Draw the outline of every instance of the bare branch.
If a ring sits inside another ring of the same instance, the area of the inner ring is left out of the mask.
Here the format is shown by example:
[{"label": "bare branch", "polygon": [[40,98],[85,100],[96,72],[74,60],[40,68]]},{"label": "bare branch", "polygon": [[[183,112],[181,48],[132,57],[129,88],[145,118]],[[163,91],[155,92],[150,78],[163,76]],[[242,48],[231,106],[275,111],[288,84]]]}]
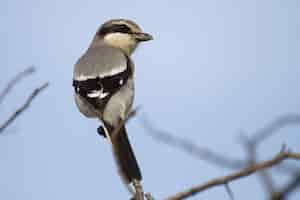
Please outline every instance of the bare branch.
[{"label": "bare branch", "polygon": [[147,134],[150,136],[154,139],[164,144],[168,145],[172,147],[175,147],[189,154],[190,155],[197,157],[199,159],[204,160],[218,166],[234,169],[245,167],[248,163],[243,160],[234,159],[229,157],[224,157],[224,155],[219,154],[206,148],[198,146],[198,145],[193,142],[183,138],[178,137],[166,131],[161,130],[157,128],[150,122],[146,116],[145,115],[142,119],[142,124],[146,130]]},{"label": "bare branch", "polygon": [[1,104],[6,95],[10,92],[13,87],[23,78],[26,76],[31,74],[35,72],[35,68],[32,66],[31,66],[27,68],[23,71],[19,73],[13,78],[11,79],[3,90],[3,91],[0,92],[0,104]]},{"label": "bare branch", "polygon": [[[271,196],[273,195],[275,191],[275,187],[274,182],[272,179],[272,177],[267,171],[263,170],[262,170],[258,172],[259,177],[262,183],[265,188],[267,193]],[[244,136],[244,142],[246,149],[248,153],[248,160],[249,166],[256,164],[257,160],[257,143],[252,143],[248,138]],[[283,151],[286,149],[282,148],[281,151]]]},{"label": "bare branch", "polygon": [[[176,136],[164,130],[161,130],[153,125],[146,115],[143,115],[142,119],[141,117],[143,127],[145,128],[147,134],[157,141],[170,146],[177,148],[182,151],[199,159],[203,160],[219,167],[233,169],[240,169],[245,167],[249,165],[249,160],[243,159],[237,159],[226,156],[213,151],[207,148],[201,147],[192,141],[182,138]],[[275,168],[278,169],[278,172],[289,174],[297,172],[299,168],[288,165],[281,165]]]},{"label": "bare branch", "polygon": [[0,124],[0,134],[18,117],[24,111],[28,108],[33,100],[40,92],[46,88],[49,84],[48,81],[41,86],[35,89],[32,93],[28,98],[25,103],[12,114],[1,126]]},{"label": "bare branch", "polygon": [[[224,177],[212,180],[202,185],[190,189],[184,192],[178,194],[167,199],[170,200],[184,199],[209,188],[220,185],[224,185],[231,198],[233,198],[232,192],[230,192],[226,186],[229,182],[252,174],[258,172],[268,192],[273,198],[278,197],[282,198],[287,190],[288,192],[290,188],[294,189],[300,184],[298,181],[294,180],[283,189],[282,192],[277,192],[270,174],[267,171],[263,170],[276,165],[287,158],[294,159],[299,159],[300,154],[292,154],[286,151],[284,147],[279,154],[271,160],[258,164],[256,162],[257,152],[257,148],[259,144],[270,137],[283,127],[293,124],[300,124],[300,115],[296,114],[290,114],[279,118],[253,134],[252,138],[246,140],[246,145],[249,156],[250,159],[240,160],[229,158],[205,148],[200,147],[193,142],[173,135],[165,131],[162,131],[154,127],[146,117],[143,118],[143,123],[142,123],[150,136],[158,141],[173,147],[176,147],[189,154],[209,162],[218,166],[232,168],[245,168],[240,171]],[[279,171],[291,174],[300,169],[296,167],[292,167],[288,165],[278,166],[276,167],[281,170]],[[278,198],[271,200],[280,200]]]},{"label": "bare branch", "polygon": [[281,152],[277,155],[273,158],[273,159],[262,162],[259,164],[255,164],[251,166],[247,167],[243,169],[238,172],[233,173],[223,177],[214,179],[204,184],[193,187],[185,191],[181,192],[178,193],[170,197],[166,199],[168,200],[179,200],[187,198],[197,194],[198,193],[213,187],[226,184],[230,182],[241,178],[246,177],[258,171],[266,169],[278,164],[284,160],[287,159],[291,159],[300,160],[300,153],[282,152]]}]

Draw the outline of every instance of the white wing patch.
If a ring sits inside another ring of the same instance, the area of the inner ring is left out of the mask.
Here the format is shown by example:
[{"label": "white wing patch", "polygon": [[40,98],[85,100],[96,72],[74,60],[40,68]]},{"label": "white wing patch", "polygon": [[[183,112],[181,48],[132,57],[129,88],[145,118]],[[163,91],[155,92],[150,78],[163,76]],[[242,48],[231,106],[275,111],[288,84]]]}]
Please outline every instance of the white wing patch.
[{"label": "white wing patch", "polygon": [[101,96],[102,92],[101,90],[94,90],[92,91],[86,95],[90,98],[99,98],[97,97]]},{"label": "white wing patch", "polygon": [[106,97],[109,93],[107,92],[103,92],[103,90],[94,90],[92,91],[86,95],[90,98],[100,98],[101,99]]},{"label": "white wing patch", "polygon": [[100,99],[104,98],[110,93],[107,92],[105,93],[101,93],[100,95]]}]

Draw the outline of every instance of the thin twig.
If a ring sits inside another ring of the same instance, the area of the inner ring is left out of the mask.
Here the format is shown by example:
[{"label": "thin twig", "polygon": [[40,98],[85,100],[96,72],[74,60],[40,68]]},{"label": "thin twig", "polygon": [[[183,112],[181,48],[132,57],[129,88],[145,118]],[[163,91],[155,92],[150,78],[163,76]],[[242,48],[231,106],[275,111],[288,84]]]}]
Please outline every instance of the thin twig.
[{"label": "thin twig", "polygon": [[146,193],[145,196],[147,200],[155,200],[151,193]]},{"label": "thin twig", "polygon": [[239,171],[220,178],[218,178],[211,180],[204,184],[199,185],[182,192],[180,192],[166,199],[169,200],[181,200],[192,196],[198,193],[211,188],[215,186],[223,185],[235,180],[245,177],[246,177],[258,171],[266,169],[278,164],[284,160],[287,159],[291,159],[300,160],[300,153],[282,152],[278,153],[273,159],[262,162],[245,168]]},{"label": "thin twig", "polygon": [[257,144],[257,145],[273,135],[273,134],[277,132],[281,129],[287,126],[292,125],[296,125],[300,124],[300,114],[286,114],[276,119],[259,130],[254,133],[251,137],[250,142],[253,143]]},{"label": "thin twig", "polygon": [[[272,178],[271,174],[264,170],[262,170],[258,172],[259,177],[263,185],[266,190],[266,192],[272,196],[275,191],[276,191],[273,179]],[[243,136],[244,140],[245,147],[248,153],[248,160],[249,166],[250,166],[257,163],[257,143],[252,143],[245,135],[244,138]],[[284,151],[285,150],[284,148],[280,151]]]},{"label": "thin twig", "polygon": [[228,157],[224,157],[224,155],[219,154],[207,148],[201,147],[192,141],[188,140],[184,138],[178,137],[168,132],[155,127],[145,115],[140,119],[142,119],[142,124],[145,129],[147,134],[157,141],[170,146],[175,147],[185,152],[202,160],[204,160],[218,166],[225,167],[232,169],[235,169],[244,167],[248,164],[243,160],[240,160]]},{"label": "thin twig", "polygon": [[31,74],[35,72],[35,68],[32,66],[31,66],[27,68],[23,71],[19,73],[13,78],[9,81],[5,88],[0,92],[0,104],[1,104],[5,97],[11,90],[20,80],[26,76]]},{"label": "thin twig", "polygon": [[234,200],[235,199],[232,191],[229,185],[229,183],[225,183],[225,187],[226,191],[228,194],[231,200]]},{"label": "thin twig", "polygon": [[280,200],[284,199],[297,188],[300,186],[300,173],[297,174],[295,178],[282,189],[280,190],[282,191],[278,191],[272,195],[271,200]]},{"label": "thin twig", "polygon": [[[231,169],[240,169],[249,165],[248,160],[244,159],[235,159],[213,151],[207,148],[202,147],[191,141],[187,139],[176,136],[164,130],[161,130],[153,125],[146,115],[143,115],[142,119],[141,117],[143,127],[145,128],[147,134],[157,141],[175,148],[177,148],[182,151],[201,160],[208,162],[216,166],[224,168],[225,167]],[[299,169],[289,165],[281,165],[276,167],[277,171],[282,173],[287,174],[295,173]]]},{"label": "thin twig", "polygon": [[39,87],[35,89],[32,93],[27,99],[24,104],[13,113],[1,126],[0,124],[0,135],[17,117],[28,108],[33,100],[40,92],[46,88],[49,84],[47,81],[46,83],[45,83]]}]

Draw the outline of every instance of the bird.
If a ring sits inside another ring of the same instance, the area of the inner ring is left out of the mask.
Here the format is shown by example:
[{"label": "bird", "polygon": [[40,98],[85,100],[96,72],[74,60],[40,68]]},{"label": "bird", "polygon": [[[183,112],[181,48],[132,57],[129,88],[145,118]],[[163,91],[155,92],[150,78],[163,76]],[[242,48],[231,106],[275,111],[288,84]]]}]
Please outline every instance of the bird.
[{"label": "bird", "polygon": [[149,41],[153,39],[152,35],[143,32],[139,25],[133,21],[128,19],[112,19],[103,23],[97,31],[85,53],[79,59],[74,66],[73,79],[74,94],[75,102],[80,112],[88,118],[97,118],[102,122],[102,126],[99,126],[98,133],[104,136],[110,141],[119,172],[123,180],[127,185],[137,181],[142,181],[142,176],[141,171],[131,145],[128,138],[124,122],[132,110],[132,107],[135,94],[134,85],[134,63],[131,56],[141,42]]}]

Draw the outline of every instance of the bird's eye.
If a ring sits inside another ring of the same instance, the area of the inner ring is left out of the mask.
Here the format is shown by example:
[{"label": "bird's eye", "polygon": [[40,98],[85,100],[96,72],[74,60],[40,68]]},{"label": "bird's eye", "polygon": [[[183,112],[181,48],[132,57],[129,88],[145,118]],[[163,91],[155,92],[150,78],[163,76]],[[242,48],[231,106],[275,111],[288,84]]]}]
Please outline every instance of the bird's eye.
[{"label": "bird's eye", "polygon": [[124,24],[114,24],[114,25],[106,27],[102,27],[99,32],[98,34],[100,35],[104,35],[110,33],[132,33],[131,29],[126,25]]}]

